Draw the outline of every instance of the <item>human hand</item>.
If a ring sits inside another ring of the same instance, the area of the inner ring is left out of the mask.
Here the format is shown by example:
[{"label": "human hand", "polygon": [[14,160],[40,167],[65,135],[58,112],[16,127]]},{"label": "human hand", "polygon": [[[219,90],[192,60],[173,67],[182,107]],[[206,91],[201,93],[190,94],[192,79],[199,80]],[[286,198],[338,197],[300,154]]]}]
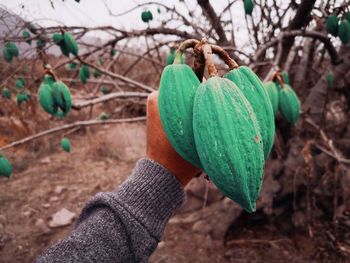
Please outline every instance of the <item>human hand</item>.
[{"label": "human hand", "polygon": [[177,178],[184,187],[194,176],[200,172],[200,169],[194,166],[182,158],[174,149],[167,138],[164,130],[163,129],[158,108],[158,91],[157,91],[150,94],[147,101],[147,141],[146,154],[148,158],[156,161],[163,166]]}]

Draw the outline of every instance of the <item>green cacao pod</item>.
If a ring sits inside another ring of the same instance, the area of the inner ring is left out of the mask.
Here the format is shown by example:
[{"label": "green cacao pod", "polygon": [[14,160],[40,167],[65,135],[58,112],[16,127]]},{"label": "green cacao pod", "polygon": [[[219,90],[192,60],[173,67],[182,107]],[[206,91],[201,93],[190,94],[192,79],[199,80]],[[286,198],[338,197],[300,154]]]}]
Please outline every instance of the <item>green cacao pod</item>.
[{"label": "green cacao pod", "polygon": [[327,84],[328,87],[332,87],[334,82],[334,76],[332,71],[329,71],[327,74],[326,78]]},{"label": "green cacao pod", "polygon": [[44,110],[52,115],[56,115],[58,106],[54,103],[54,99],[52,93],[53,93],[52,86],[51,86],[45,82],[41,84],[39,88],[38,93],[39,102],[42,107]]},{"label": "green cacao pod", "polygon": [[97,78],[101,77],[102,74],[99,70],[95,69],[94,68],[93,75],[96,79]]},{"label": "green cacao pod", "polygon": [[244,0],[244,7],[246,15],[252,15],[254,5],[252,0]]},{"label": "green cacao pod", "polygon": [[266,90],[270,100],[274,114],[276,115],[278,111],[279,99],[279,91],[277,85],[272,81],[270,81],[264,84],[265,90]]},{"label": "green cacao pod", "polygon": [[197,151],[204,169],[210,178],[220,191],[243,207],[246,211],[251,212],[255,211],[255,203],[257,199],[261,188],[264,163],[264,154],[259,125],[254,112],[250,104],[241,91],[233,82],[223,78],[217,77],[212,77],[205,82],[200,84],[195,96],[193,111],[193,129]]},{"label": "green cacao pod", "polygon": [[57,45],[60,45],[64,43],[63,40],[64,42],[64,38],[62,34],[60,33],[54,33],[52,37],[53,42]]},{"label": "green cacao pod", "polygon": [[12,173],[13,169],[11,164],[10,163],[6,158],[6,157],[0,154],[0,176],[9,177]]},{"label": "green cacao pod", "polygon": [[281,73],[284,83],[289,85],[290,83],[289,75],[286,71],[282,71],[282,73]]},{"label": "green cacao pod", "polygon": [[102,87],[101,85],[100,91],[105,95],[110,93],[110,90],[108,86],[104,85]]},{"label": "green cacao pod", "polygon": [[267,159],[270,152],[272,148],[274,140],[275,127],[274,114],[273,109],[268,95],[262,83],[255,73],[249,68],[244,66],[232,70],[223,77],[233,81],[242,92],[251,105],[254,111],[260,127],[261,131],[265,159]]},{"label": "green cacao pod", "polygon": [[158,103],[161,121],[167,137],[174,148],[184,159],[198,167],[202,167],[196,150],[193,132],[192,122],[193,116],[193,103],[195,94],[200,82],[190,67],[185,64],[173,64],[165,67],[162,73],[160,83]]},{"label": "green cacao pod", "polygon": [[148,21],[154,20],[153,19],[153,15],[151,11],[147,11],[148,15]]},{"label": "green cacao pod", "polygon": [[109,115],[107,113],[103,112],[99,115],[99,119],[101,120],[105,120],[109,119]]},{"label": "green cacao pod", "polygon": [[175,48],[171,48],[171,50],[169,54],[167,55],[166,60],[166,65],[170,65],[173,64],[173,63],[175,59],[175,53],[176,49]]},{"label": "green cacao pod", "polygon": [[11,42],[7,42],[5,46],[7,50],[11,53],[12,57],[18,57],[19,53],[19,51],[15,43],[10,41]]},{"label": "green cacao pod", "polygon": [[9,63],[11,63],[13,58],[13,57],[9,50],[5,47],[3,50],[3,57],[5,60],[6,61]]},{"label": "green cacao pod", "polygon": [[348,20],[344,19],[345,20],[342,20],[339,26],[338,32],[338,36],[342,42],[344,44],[348,43],[348,42],[350,39],[350,22]]},{"label": "green cacao pod", "polygon": [[62,138],[61,142],[61,146],[64,151],[69,152],[71,151],[71,144],[69,139],[67,138]]},{"label": "green cacao pod", "polygon": [[282,88],[280,89],[279,94],[279,110],[283,117],[290,123],[294,125],[298,119],[299,118],[300,110],[301,105],[299,100],[298,97],[294,91],[288,84],[284,84]]},{"label": "green cacao pod", "polygon": [[45,47],[46,43],[46,40],[44,39],[40,39],[38,40],[37,40],[36,44],[37,48],[41,49]]},{"label": "green cacao pod", "polygon": [[61,51],[63,55],[66,55],[64,56],[69,57],[70,52],[69,51],[65,44],[63,43],[59,45]]},{"label": "green cacao pod", "polygon": [[338,32],[338,26],[339,20],[337,16],[335,15],[331,15],[327,18],[326,25],[327,32],[334,36],[337,36]]},{"label": "green cacao pod", "polygon": [[31,96],[30,95],[28,92],[24,91],[25,92],[21,92],[16,95],[16,101],[19,106],[20,104],[29,100]]},{"label": "green cacao pod", "polygon": [[43,79],[44,84],[46,84],[52,87],[55,82],[55,81],[51,75],[45,74],[44,77],[44,81]]},{"label": "green cacao pod", "polygon": [[5,87],[5,88],[2,89],[2,96],[7,99],[11,99],[11,93],[9,89]]},{"label": "green cacao pod", "polygon": [[67,115],[71,108],[71,95],[69,90],[67,86],[63,83],[64,82],[58,81],[53,84],[52,89],[53,102],[62,112],[63,117]]},{"label": "green cacao pod", "polygon": [[81,81],[83,84],[87,83],[87,80],[90,76],[90,72],[89,67],[85,64],[83,64],[80,69],[79,72],[79,76],[81,80]]},{"label": "green cacao pod", "polygon": [[65,45],[70,53],[71,53],[75,56],[78,56],[78,47],[77,43],[75,39],[69,32],[65,32],[63,36],[64,37],[64,41]]},{"label": "green cacao pod", "polygon": [[117,51],[114,49],[112,49],[110,55],[113,57],[117,55]]},{"label": "green cacao pod", "polygon": [[77,63],[75,62],[70,63],[66,64],[65,68],[70,71],[75,70],[77,66]]},{"label": "green cacao pod", "polygon": [[22,33],[22,37],[26,38],[27,39],[28,39],[27,41],[26,39],[26,43],[30,45],[31,45],[31,39],[29,39],[27,38],[30,38],[30,33],[27,31],[23,31]]},{"label": "green cacao pod", "polygon": [[25,80],[22,78],[18,78],[20,79],[17,79],[15,84],[16,88],[21,89],[23,89],[25,86]]},{"label": "green cacao pod", "polygon": [[149,20],[148,19],[148,15],[147,11],[143,11],[141,14],[141,18],[143,22],[147,23]]},{"label": "green cacao pod", "polygon": [[350,12],[345,12],[347,13],[344,13],[343,19],[345,19],[349,21],[350,23]]}]

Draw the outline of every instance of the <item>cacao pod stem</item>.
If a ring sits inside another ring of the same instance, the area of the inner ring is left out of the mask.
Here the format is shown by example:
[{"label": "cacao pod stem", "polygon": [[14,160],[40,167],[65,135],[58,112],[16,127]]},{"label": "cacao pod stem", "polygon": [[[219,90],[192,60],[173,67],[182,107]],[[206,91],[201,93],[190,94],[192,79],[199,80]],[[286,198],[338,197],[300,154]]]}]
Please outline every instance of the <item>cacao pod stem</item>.
[{"label": "cacao pod stem", "polygon": [[197,41],[199,40],[193,39],[189,39],[184,41],[183,41],[180,45],[178,49],[177,49],[175,53],[175,57],[174,64],[181,64],[181,58],[182,54],[186,49],[190,48],[194,48],[195,45],[201,42]]},{"label": "cacao pod stem", "polygon": [[211,45],[212,51],[213,53],[218,55],[225,63],[225,64],[229,66],[230,70],[238,68],[239,66],[234,59],[232,59],[229,55],[224,49],[219,46],[215,45]]},{"label": "cacao pod stem", "polygon": [[210,45],[205,43],[203,45],[203,54],[205,58],[206,65],[208,70],[209,76],[210,77],[218,76],[218,73],[216,68],[213,62],[212,53],[212,49]]}]

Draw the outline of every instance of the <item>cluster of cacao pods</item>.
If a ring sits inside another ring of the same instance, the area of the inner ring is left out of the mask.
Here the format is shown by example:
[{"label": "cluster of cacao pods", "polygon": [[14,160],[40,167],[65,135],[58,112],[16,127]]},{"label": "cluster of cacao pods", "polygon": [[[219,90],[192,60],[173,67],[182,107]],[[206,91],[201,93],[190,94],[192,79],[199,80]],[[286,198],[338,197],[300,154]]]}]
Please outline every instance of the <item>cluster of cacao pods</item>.
[{"label": "cluster of cacao pods", "polygon": [[[21,103],[26,101],[30,100],[31,96],[30,93],[24,90],[26,83],[24,79],[24,78],[21,77],[17,79],[15,83],[15,86],[18,91],[18,92],[16,95],[16,101],[17,105],[23,104]],[[2,90],[2,97],[6,99],[11,99],[11,90],[6,87],[5,86]]]},{"label": "cluster of cacao pods", "polygon": [[77,56],[79,51],[77,43],[74,37],[68,32],[63,32],[61,33],[54,33],[52,37],[53,42],[60,47],[61,53],[68,57],[69,57],[70,54],[74,54],[72,55]]},{"label": "cluster of cacao pods", "polygon": [[11,41],[10,41],[6,43],[3,50],[3,58],[9,63],[11,63],[14,57],[18,57],[19,55],[19,51],[15,43]]},{"label": "cluster of cacao pods", "polygon": [[148,23],[148,22],[153,20],[153,15],[151,11],[147,10],[143,11],[141,14],[141,18],[143,22]]},{"label": "cluster of cacao pods", "polygon": [[[339,38],[345,45],[350,39],[350,12],[346,12],[341,15],[337,15],[336,13],[332,14],[327,18],[326,22],[326,26],[327,32],[336,37],[340,37]],[[340,20],[339,18],[338,16],[340,16]]]},{"label": "cluster of cacao pods", "polygon": [[298,97],[290,85],[289,77],[288,73],[284,71],[283,73],[277,71],[273,79],[265,84],[265,88],[267,92],[275,115],[276,115],[279,111],[286,121],[294,125],[297,121],[299,117],[301,104]]},{"label": "cluster of cacao pods", "polygon": [[[267,93],[262,83],[256,74],[249,67],[235,65],[224,77],[219,77],[217,73],[211,74],[209,79],[201,83],[192,70],[188,65],[179,63],[179,59],[175,58],[174,64],[166,66],[161,77],[158,103],[162,125],[170,142],[174,148],[184,159],[205,171],[216,186],[227,196],[236,202],[249,212],[255,211],[255,204],[260,192],[262,184],[264,165],[273,145],[275,128],[273,110]],[[203,51],[206,58],[207,67],[209,71],[216,67],[211,63],[210,55]],[[181,53],[177,51],[176,56]]]},{"label": "cluster of cacao pods", "polygon": [[12,166],[5,156],[0,153],[0,176],[9,177],[11,174],[13,170]]},{"label": "cluster of cacao pods", "polygon": [[61,118],[67,115],[71,108],[71,94],[69,88],[61,81],[56,81],[52,75],[45,74],[43,81],[40,86],[38,92],[39,103],[45,111],[54,116]]}]

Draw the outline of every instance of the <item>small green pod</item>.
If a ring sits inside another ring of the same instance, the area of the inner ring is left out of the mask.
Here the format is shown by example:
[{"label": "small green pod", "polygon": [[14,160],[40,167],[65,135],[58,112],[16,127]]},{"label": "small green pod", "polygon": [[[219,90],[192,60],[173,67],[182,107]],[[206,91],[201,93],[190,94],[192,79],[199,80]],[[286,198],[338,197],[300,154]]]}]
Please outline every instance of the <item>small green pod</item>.
[{"label": "small green pod", "polygon": [[299,117],[301,105],[298,97],[294,91],[288,84],[284,84],[282,88],[280,89],[279,94],[279,110],[282,115],[287,121],[293,125],[296,123]]},{"label": "small green pod", "polygon": [[69,152],[71,151],[71,144],[69,139],[67,138],[62,138],[60,145],[61,143],[61,147],[64,151]]},{"label": "small green pod", "polygon": [[11,163],[6,159],[6,157],[0,154],[0,176],[8,177],[12,174],[13,170]]}]

